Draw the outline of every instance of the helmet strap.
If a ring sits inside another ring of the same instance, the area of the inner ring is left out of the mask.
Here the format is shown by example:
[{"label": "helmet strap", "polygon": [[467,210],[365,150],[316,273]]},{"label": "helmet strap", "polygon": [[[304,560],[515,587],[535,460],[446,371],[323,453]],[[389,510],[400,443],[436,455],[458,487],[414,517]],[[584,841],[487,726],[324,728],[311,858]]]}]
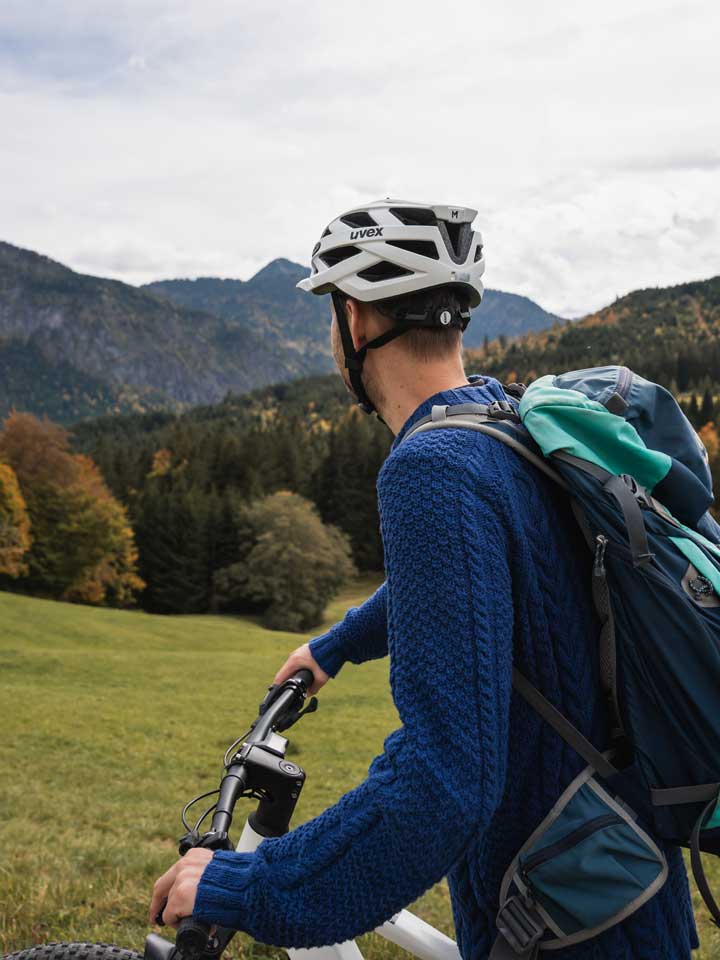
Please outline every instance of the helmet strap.
[{"label": "helmet strap", "polygon": [[440,310],[430,312],[414,314],[403,311],[398,312],[394,318],[397,325],[365,344],[359,350],[355,350],[346,312],[344,299],[336,290],[331,293],[343,348],[345,364],[353,391],[362,410],[368,414],[374,413],[382,420],[374,405],[367,395],[362,380],[362,370],[367,351],[382,346],[412,329],[445,326],[460,326],[464,332],[470,318],[470,311],[454,312],[449,322],[442,322],[438,319],[446,311]]},{"label": "helmet strap", "polygon": [[344,298],[334,290],[331,294],[344,353],[345,366],[348,371],[351,386],[356,397],[358,404],[365,413],[370,414],[375,412],[375,408],[365,392],[361,374],[366,348],[356,351],[354,346],[346,312]]}]

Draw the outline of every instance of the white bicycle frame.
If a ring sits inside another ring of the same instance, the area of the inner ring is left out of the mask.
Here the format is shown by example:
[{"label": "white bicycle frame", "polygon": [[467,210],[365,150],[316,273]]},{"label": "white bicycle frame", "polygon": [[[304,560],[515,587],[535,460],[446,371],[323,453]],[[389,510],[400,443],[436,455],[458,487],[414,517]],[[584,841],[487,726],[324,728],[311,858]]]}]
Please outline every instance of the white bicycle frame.
[{"label": "white bicycle frame", "polygon": [[[462,960],[456,942],[432,926],[407,910],[402,910],[374,930],[377,934],[401,947],[422,960]],[[291,960],[362,960],[361,952],[354,939],[341,943],[318,948],[302,949],[288,948],[287,952]],[[253,852],[264,838],[253,829],[247,820],[236,848],[239,852]]]}]

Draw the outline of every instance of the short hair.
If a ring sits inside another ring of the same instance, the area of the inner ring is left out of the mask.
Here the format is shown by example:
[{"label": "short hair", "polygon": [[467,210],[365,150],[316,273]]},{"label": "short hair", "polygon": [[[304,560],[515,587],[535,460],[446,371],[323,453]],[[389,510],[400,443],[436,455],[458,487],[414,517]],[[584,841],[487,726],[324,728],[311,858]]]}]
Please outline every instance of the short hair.
[{"label": "short hair", "polygon": [[[417,291],[412,293],[368,303],[381,315],[396,324],[402,325],[402,321],[397,319],[400,313],[418,314],[436,314],[447,308],[454,316],[469,309],[469,298],[459,288],[442,286]],[[446,359],[461,350],[463,332],[456,322],[448,326],[411,327],[396,340],[415,358],[420,362]]]}]

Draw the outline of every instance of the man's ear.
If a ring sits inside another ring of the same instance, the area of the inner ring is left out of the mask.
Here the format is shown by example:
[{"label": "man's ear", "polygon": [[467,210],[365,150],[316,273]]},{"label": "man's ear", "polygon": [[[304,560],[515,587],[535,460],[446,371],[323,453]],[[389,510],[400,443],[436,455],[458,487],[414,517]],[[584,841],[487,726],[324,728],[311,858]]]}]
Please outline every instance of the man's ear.
[{"label": "man's ear", "polygon": [[354,299],[348,298],[345,306],[347,319],[355,350],[358,350],[367,343],[368,338],[367,333],[367,309],[363,303]]}]

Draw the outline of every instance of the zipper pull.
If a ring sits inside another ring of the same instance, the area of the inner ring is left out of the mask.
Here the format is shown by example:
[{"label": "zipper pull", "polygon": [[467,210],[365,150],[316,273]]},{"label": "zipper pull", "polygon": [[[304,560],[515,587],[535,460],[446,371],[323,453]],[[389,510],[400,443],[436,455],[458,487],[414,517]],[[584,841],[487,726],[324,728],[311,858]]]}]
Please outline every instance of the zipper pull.
[{"label": "zipper pull", "polygon": [[608,542],[608,538],[600,533],[595,539],[595,545],[593,571],[593,576],[598,577],[605,577],[606,572],[605,567],[605,553]]}]

